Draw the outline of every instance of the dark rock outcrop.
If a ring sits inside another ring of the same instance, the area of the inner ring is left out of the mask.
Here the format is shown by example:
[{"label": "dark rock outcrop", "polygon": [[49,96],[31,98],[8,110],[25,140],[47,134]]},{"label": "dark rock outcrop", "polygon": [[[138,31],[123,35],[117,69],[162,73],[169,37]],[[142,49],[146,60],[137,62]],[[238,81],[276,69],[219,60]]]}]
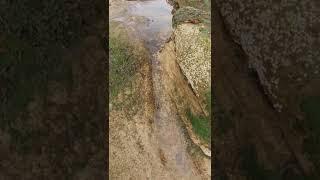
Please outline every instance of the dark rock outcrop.
[{"label": "dark rock outcrop", "polygon": [[[310,103],[310,97],[320,97],[320,77],[319,40],[317,32],[319,31],[319,13],[315,10],[319,7],[316,1],[260,1],[216,0],[213,9],[213,33],[214,101],[218,104],[215,108],[214,119],[216,129],[214,138],[216,153],[216,160],[217,176],[224,174],[231,179],[256,179],[278,177],[282,179],[290,179],[296,177],[318,177],[319,161],[317,155],[320,151],[315,140],[319,137],[319,132],[310,128],[310,122],[319,122],[319,116],[314,109],[320,108],[316,100]],[[306,146],[312,147],[313,151],[308,150]]]}]

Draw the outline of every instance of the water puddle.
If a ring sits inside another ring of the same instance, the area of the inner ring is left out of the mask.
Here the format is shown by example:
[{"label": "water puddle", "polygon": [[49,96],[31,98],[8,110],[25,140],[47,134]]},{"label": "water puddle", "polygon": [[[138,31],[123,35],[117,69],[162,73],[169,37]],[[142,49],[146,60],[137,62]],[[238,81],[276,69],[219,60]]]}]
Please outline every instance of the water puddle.
[{"label": "water puddle", "polygon": [[122,9],[118,8],[119,10],[110,14],[110,20],[115,21],[119,21],[123,23],[134,31],[135,36],[144,41],[147,47],[151,52],[153,54],[157,52],[162,44],[169,38],[172,31],[172,13],[171,15],[172,7],[164,0],[150,0],[146,1],[124,1],[117,6],[122,6]]}]

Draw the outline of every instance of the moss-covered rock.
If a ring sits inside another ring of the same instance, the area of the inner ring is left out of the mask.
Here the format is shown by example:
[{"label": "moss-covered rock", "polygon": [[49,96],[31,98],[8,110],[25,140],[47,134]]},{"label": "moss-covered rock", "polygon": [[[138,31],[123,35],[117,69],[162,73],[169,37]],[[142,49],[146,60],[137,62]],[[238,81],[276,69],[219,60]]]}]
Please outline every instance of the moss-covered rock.
[{"label": "moss-covered rock", "polygon": [[200,23],[204,23],[210,21],[210,17],[209,13],[206,12],[199,9],[197,9],[193,7],[186,6],[186,7],[179,8],[175,13],[173,17],[173,26],[175,27],[180,24],[182,23],[186,23],[187,22],[196,24]]}]

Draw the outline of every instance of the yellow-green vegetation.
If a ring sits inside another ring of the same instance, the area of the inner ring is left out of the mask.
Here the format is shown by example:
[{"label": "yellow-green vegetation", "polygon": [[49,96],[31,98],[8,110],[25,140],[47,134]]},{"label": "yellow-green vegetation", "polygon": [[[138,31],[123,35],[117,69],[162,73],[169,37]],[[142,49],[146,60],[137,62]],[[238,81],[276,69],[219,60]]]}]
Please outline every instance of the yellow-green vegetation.
[{"label": "yellow-green vegetation", "polygon": [[192,121],[191,122],[194,132],[203,140],[207,143],[209,143],[211,139],[211,127],[210,122],[208,118],[208,117],[203,116],[199,116],[195,115],[189,110],[188,109],[187,114],[188,118]]},{"label": "yellow-green vegetation", "polygon": [[111,24],[111,30],[109,36],[109,48],[110,52],[109,57],[109,79],[110,95],[109,93],[111,99],[119,93],[119,91],[128,85],[130,85],[130,82],[137,71],[141,64],[139,60],[140,58],[136,52],[134,52],[138,50],[134,46],[130,41],[127,33],[125,29],[119,25],[115,23]]},{"label": "yellow-green vegetation", "polygon": [[202,115],[196,115],[191,112],[191,110],[187,110],[187,116],[188,118],[191,122],[193,130],[200,138],[202,140],[205,142],[210,144],[211,142],[211,91],[208,91],[206,94],[206,108],[209,113],[209,115],[208,116]]}]

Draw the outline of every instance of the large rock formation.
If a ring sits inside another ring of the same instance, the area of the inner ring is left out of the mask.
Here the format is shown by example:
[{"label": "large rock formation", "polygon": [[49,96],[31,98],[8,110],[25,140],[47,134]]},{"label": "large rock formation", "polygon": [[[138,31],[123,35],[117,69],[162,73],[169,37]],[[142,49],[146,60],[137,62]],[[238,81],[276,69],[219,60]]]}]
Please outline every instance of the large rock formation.
[{"label": "large rock formation", "polygon": [[[217,0],[213,10],[214,16],[214,39],[213,43],[214,49],[213,55],[214,63],[214,92],[217,109],[214,115],[217,129],[215,138],[217,153],[217,168],[225,169],[224,173],[231,179],[248,178],[273,177],[278,176],[285,180],[294,177],[318,177],[315,173],[318,168],[319,159],[316,158],[317,151],[311,152],[305,148],[308,144],[317,150],[316,143],[308,141],[317,139],[319,132],[312,131],[307,124],[315,124],[315,120],[319,120],[319,116],[313,109],[319,108],[319,102],[314,99],[310,103],[310,97],[316,97],[320,95],[320,75],[319,40],[317,31],[319,30],[319,14],[316,10],[318,4],[315,0],[299,1],[259,1]],[[226,149],[233,149],[228,152],[222,152]],[[309,118],[305,118],[306,112]]]},{"label": "large rock formation", "polygon": [[300,109],[299,104],[305,96],[312,96],[319,92],[319,86],[315,86],[319,84],[320,71],[320,61],[319,40],[317,31],[320,23],[316,13],[316,1],[309,0],[307,1],[294,1],[288,2],[284,1],[274,2],[258,2],[248,1],[246,2],[234,0],[225,1],[217,0],[220,11],[229,32],[232,37],[234,42],[240,45],[247,56],[248,60],[248,65],[257,72],[259,79],[274,107],[280,112],[284,111],[291,112],[295,115],[299,116]]}]

